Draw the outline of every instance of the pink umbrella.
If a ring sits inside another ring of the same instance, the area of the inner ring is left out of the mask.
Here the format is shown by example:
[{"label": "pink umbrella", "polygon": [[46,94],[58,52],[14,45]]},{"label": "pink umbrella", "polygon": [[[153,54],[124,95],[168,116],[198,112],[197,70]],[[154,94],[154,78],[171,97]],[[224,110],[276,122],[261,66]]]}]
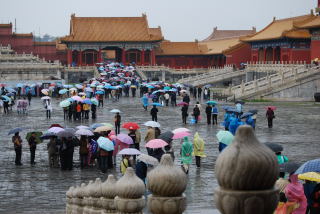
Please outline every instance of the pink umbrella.
[{"label": "pink umbrella", "polygon": [[278,108],[274,106],[267,106],[266,109],[270,109],[269,108],[274,111],[275,110]]},{"label": "pink umbrella", "polygon": [[133,144],[133,139],[129,136],[126,134],[118,134],[117,137],[118,140],[126,144]]},{"label": "pink umbrella", "polygon": [[174,133],[174,137],[173,135],[172,139],[180,139],[186,137],[186,136],[190,136],[192,134],[189,132],[177,132],[179,133]]},{"label": "pink umbrella", "polygon": [[175,133],[184,132],[190,132],[190,130],[186,128],[178,128],[176,129],[175,129],[172,131],[175,135]]},{"label": "pink umbrella", "polygon": [[138,150],[133,148],[127,148],[123,149],[117,154],[122,155],[139,155],[142,153]]},{"label": "pink umbrella", "polygon": [[162,148],[168,145],[168,143],[161,139],[155,139],[151,140],[148,142],[146,142],[148,143],[144,146],[148,148],[154,148],[152,149],[158,148]]},{"label": "pink umbrella", "polygon": [[70,98],[74,100],[76,101],[81,102],[84,100],[80,97],[78,96],[74,96]]},{"label": "pink umbrella", "polygon": [[180,106],[189,105],[188,103],[184,102],[180,102],[176,105]]}]

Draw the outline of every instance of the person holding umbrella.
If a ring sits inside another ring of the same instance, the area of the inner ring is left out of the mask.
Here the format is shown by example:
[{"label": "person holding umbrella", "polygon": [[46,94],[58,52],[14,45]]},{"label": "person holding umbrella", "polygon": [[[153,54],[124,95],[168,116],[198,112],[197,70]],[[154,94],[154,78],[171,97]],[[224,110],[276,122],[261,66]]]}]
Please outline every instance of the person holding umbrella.
[{"label": "person holding umbrella", "polygon": [[181,108],[182,116],[182,121],[185,125],[187,123],[188,111],[188,105],[186,104]]},{"label": "person holding umbrella", "polygon": [[30,138],[29,136],[28,143],[30,148],[30,152],[31,156],[29,157],[31,157],[30,162],[31,165],[35,165],[35,154],[37,141],[36,137],[36,133],[34,132],[32,132]]},{"label": "person holding umbrella", "polygon": [[87,166],[88,166],[89,161],[88,160],[89,148],[88,144],[88,140],[87,136],[83,135],[81,135],[80,140],[80,147],[79,151],[80,159],[80,165],[81,169],[82,169]]},{"label": "person holding umbrella", "polygon": [[19,132],[16,132],[12,138],[12,142],[14,145],[14,147],[16,155],[15,161],[15,165],[21,166],[22,165],[21,161],[22,149],[22,140],[19,134]]},{"label": "person holding umbrella", "polygon": [[212,110],[212,106],[208,103],[206,108],[205,111],[205,112],[207,116],[207,124],[210,125],[211,123],[211,118]]}]

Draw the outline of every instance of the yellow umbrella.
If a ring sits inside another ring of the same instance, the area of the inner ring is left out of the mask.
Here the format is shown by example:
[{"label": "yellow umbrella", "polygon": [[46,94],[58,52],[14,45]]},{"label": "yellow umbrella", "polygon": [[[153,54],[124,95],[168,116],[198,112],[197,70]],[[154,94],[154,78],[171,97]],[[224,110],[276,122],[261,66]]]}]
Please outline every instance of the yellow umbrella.
[{"label": "yellow umbrella", "polygon": [[112,129],[112,127],[108,126],[101,126],[97,128],[93,131],[96,132],[105,132],[113,130]]},{"label": "yellow umbrella", "polygon": [[307,180],[311,181],[320,182],[320,173],[312,172],[306,172],[308,173],[299,174],[298,177],[301,180]]}]

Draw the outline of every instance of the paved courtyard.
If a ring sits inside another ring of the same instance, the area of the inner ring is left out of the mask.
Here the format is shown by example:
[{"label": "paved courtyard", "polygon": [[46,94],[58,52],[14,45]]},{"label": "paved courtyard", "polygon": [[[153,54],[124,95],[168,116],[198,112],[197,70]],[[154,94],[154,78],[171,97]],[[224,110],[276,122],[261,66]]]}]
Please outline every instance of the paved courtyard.
[{"label": "paved courtyard", "polygon": [[[138,98],[122,98],[120,102],[114,103],[107,101],[104,108],[98,108],[98,117],[95,121],[71,122],[63,120],[63,112],[58,106],[59,100],[53,100],[53,116],[49,121],[45,117],[45,113],[40,99],[33,99],[28,115],[22,116],[14,112],[9,115],[0,115],[0,167],[0,213],[64,213],[65,203],[65,193],[70,186],[85,183],[98,177],[105,181],[107,174],[101,174],[96,168],[80,170],[78,151],[75,151],[74,156],[75,167],[73,171],[61,171],[57,169],[49,169],[46,147],[46,141],[37,147],[36,158],[37,165],[30,167],[30,153],[24,135],[29,131],[37,130],[44,131],[53,123],[58,123],[67,127],[74,127],[82,124],[87,126],[95,122],[113,122],[113,114],[108,111],[114,108],[121,109],[123,121],[134,121],[140,124],[151,119],[150,113],[144,111]],[[265,113],[264,106],[268,104],[255,103],[244,105],[245,110],[254,109],[259,109],[256,133],[261,142],[277,142],[284,146],[284,154],[288,156],[290,160],[301,162],[320,157],[319,143],[320,135],[320,105],[312,103],[278,103],[272,104],[277,106],[275,124],[273,129],[268,129],[264,115]],[[199,125],[187,125],[186,127],[191,129],[194,134],[197,130],[205,140],[207,158],[203,159],[201,168],[197,169],[194,163],[189,174],[189,181],[186,193],[188,204],[187,213],[204,213],[215,208],[213,197],[214,190],[217,185],[214,172],[214,168],[218,153],[218,146],[215,135],[222,127],[208,126],[204,120]],[[161,107],[158,116],[162,131],[172,130],[182,126],[180,114],[180,108]],[[23,141],[23,166],[14,166],[14,160],[15,156],[11,139],[7,134],[9,130],[16,127],[23,127],[27,129],[22,133]],[[179,157],[180,142],[175,140],[175,156]],[[109,172],[114,174],[119,178],[119,168]],[[147,129],[142,126],[141,132],[143,138]],[[201,117],[205,118],[204,109],[204,104]],[[222,113],[218,119],[222,120]],[[179,164],[178,157],[175,164]]]}]

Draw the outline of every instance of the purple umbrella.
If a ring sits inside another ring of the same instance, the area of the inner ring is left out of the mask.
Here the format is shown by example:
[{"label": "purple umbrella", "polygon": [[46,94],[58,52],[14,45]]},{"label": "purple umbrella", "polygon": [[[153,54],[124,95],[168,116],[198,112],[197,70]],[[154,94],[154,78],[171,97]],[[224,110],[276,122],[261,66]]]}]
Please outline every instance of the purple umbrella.
[{"label": "purple umbrella", "polygon": [[118,134],[116,139],[117,139],[123,143],[131,145],[129,144],[133,144],[133,139],[129,136],[126,134]]},{"label": "purple umbrella", "polygon": [[142,153],[138,150],[133,148],[124,148],[126,149],[122,149],[118,154],[119,155],[139,155]]}]

